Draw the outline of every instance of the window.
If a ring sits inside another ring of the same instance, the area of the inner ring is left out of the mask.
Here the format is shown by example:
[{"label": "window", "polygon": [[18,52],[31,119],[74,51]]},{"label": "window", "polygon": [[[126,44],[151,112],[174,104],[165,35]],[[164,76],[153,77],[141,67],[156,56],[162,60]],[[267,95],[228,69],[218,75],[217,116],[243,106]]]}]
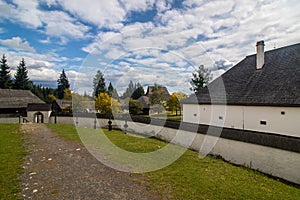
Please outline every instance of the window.
[{"label": "window", "polygon": [[218,119],[223,120],[223,117],[221,116],[218,117],[220,118]]},{"label": "window", "polygon": [[285,111],[281,111],[281,115],[285,115]]},{"label": "window", "polygon": [[194,114],[195,118],[197,115],[198,114]]},{"label": "window", "polygon": [[263,125],[267,125],[267,122],[265,121],[260,121],[260,124]]}]

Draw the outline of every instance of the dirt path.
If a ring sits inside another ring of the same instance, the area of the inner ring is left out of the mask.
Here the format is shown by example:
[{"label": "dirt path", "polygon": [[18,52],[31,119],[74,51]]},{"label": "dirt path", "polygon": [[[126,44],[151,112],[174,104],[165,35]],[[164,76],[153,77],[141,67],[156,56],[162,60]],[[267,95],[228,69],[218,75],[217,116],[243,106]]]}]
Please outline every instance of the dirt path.
[{"label": "dirt path", "polygon": [[19,196],[23,199],[81,199],[89,199],[162,199],[159,197],[149,193],[143,185],[139,184],[135,181],[136,177],[132,177],[129,173],[123,173],[107,167],[102,164],[92,156],[88,152],[82,144],[66,141],[61,139],[44,125],[38,124],[23,124],[22,129],[25,133],[26,148],[29,152],[23,165],[25,172],[21,177],[22,183],[22,190]]}]

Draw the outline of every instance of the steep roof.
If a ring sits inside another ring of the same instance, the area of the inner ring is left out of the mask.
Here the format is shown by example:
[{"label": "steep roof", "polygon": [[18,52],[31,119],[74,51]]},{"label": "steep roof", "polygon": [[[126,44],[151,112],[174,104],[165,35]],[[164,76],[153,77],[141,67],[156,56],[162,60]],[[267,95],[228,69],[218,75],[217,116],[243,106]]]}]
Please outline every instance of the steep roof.
[{"label": "steep roof", "polygon": [[72,102],[73,101],[69,100],[58,99],[54,101],[58,105],[60,109],[65,109],[72,106]]},{"label": "steep roof", "polygon": [[159,92],[163,95],[166,100],[170,98],[171,96],[168,91],[166,87],[157,85],[158,86],[148,86],[147,91],[145,95],[146,96],[150,98],[150,96],[152,96],[155,90],[155,89],[159,90]]},{"label": "steep roof", "polygon": [[256,54],[248,56],[221,76],[212,82],[206,87],[200,90],[197,96],[193,95],[189,98],[181,102],[183,103],[190,104],[200,103],[198,104],[218,104],[241,105],[259,105],[282,106],[300,106],[300,43],[280,48],[265,52],[265,63],[262,69],[256,69]]},{"label": "steep roof", "polygon": [[143,104],[144,108],[149,108],[150,104],[149,99],[149,97],[145,96],[141,96],[138,100],[139,102]]},{"label": "steep roof", "polygon": [[31,92],[32,91],[26,90],[22,90],[4,89],[0,89],[0,108],[27,108],[27,105],[32,103],[37,104],[45,104],[45,102],[40,99]]},{"label": "steep roof", "polygon": [[28,111],[51,111],[51,104],[49,104],[41,103],[43,104],[39,103],[30,103],[29,105],[28,103],[27,110]]}]

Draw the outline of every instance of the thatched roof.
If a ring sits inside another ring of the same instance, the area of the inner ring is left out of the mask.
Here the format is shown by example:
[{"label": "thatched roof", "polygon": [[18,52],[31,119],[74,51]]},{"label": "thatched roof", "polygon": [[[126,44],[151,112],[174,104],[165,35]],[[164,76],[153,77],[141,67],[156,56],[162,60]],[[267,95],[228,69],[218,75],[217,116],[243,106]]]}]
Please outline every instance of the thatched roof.
[{"label": "thatched roof", "polygon": [[45,104],[45,102],[40,99],[31,92],[32,91],[26,90],[22,90],[4,89],[0,89],[0,108],[27,108],[28,104]]}]

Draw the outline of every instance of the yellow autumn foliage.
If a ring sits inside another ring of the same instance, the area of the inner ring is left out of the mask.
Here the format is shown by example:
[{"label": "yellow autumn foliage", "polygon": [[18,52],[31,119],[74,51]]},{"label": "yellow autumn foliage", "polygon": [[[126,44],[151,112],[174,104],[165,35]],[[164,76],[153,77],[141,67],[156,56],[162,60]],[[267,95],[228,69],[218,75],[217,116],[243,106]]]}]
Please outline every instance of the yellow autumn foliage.
[{"label": "yellow autumn foliage", "polygon": [[117,100],[112,98],[106,93],[100,93],[95,99],[95,108],[98,112],[103,114],[118,113],[120,112],[121,105],[120,104]]}]

